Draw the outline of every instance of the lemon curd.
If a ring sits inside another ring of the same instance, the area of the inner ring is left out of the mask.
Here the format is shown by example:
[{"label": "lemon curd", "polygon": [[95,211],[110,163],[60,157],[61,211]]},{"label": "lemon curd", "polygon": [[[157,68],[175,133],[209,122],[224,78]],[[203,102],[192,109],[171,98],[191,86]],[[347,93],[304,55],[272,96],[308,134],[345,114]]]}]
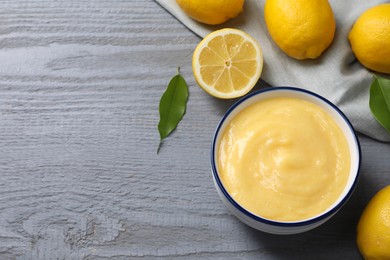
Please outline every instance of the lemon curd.
[{"label": "lemon curd", "polygon": [[350,166],[350,153],[347,141],[342,131],[330,114],[317,105],[311,102],[291,97],[277,97],[256,102],[243,109],[229,122],[221,137],[217,152],[217,166],[220,178],[225,188],[235,201],[253,214],[272,220],[289,222],[309,219],[325,211],[338,199],[346,185],[349,176]]}]

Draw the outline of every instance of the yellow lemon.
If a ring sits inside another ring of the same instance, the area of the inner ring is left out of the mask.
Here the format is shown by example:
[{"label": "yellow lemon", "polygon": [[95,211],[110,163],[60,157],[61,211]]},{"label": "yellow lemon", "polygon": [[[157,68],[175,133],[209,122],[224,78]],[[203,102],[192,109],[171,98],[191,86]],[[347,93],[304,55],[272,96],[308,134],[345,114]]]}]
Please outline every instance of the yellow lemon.
[{"label": "yellow lemon", "polygon": [[212,25],[221,24],[225,22],[230,19],[235,17],[243,11],[244,0],[176,0],[176,1],[183,11],[189,16],[195,20],[203,23]]},{"label": "yellow lemon", "polygon": [[240,30],[227,28],[215,31],[206,36],[197,46],[193,54],[192,65],[194,76],[199,85],[208,93],[213,96],[226,99],[239,97],[244,95],[252,89],[259,79],[262,71],[263,63],[263,57],[261,48],[257,41],[248,34]]},{"label": "yellow lemon", "polygon": [[323,51],[326,50],[333,40],[336,26],[333,12],[328,0],[266,0],[264,11],[264,15],[267,28],[273,40],[277,45],[281,49],[288,55],[296,59],[314,59],[320,56]]},{"label": "yellow lemon", "polygon": [[353,52],[362,65],[369,69],[379,72],[390,74],[390,3],[375,6],[365,11],[357,20],[353,26],[349,34],[349,38]]},{"label": "yellow lemon", "polygon": [[365,259],[390,259],[390,185],[380,191],[373,197],[364,210],[358,224],[357,231],[357,243],[361,253]]}]

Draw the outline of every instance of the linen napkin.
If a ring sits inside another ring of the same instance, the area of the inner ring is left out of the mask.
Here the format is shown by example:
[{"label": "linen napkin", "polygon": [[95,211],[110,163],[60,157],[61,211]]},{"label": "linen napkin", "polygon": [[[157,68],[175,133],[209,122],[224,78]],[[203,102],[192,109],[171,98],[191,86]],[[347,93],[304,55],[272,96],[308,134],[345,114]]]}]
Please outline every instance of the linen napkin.
[{"label": "linen napkin", "polygon": [[366,1],[362,0],[336,0],[330,1],[336,20],[336,33],[332,44],[317,60],[296,60],[287,56],[275,45],[267,31],[263,14],[265,0],[247,0],[244,5],[244,10],[239,16],[221,25],[215,26],[204,25],[189,18],[180,8],[175,0],[154,0],[200,37],[204,37],[209,33],[220,28],[236,28],[245,31],[257,39],[263,49],[264,65],[261,79],[273,86],[293,86],[306,89],[322,95],[338,106],[347,116],[357,131],[380,141],[390,141],[390,136],[386,131],[373,117],[369,108],[369,87],[374,76],[358,62],[352,52],[348,39],[348,34],[353,24],[362,12],[370,7],[389,1],[379,0]]}]

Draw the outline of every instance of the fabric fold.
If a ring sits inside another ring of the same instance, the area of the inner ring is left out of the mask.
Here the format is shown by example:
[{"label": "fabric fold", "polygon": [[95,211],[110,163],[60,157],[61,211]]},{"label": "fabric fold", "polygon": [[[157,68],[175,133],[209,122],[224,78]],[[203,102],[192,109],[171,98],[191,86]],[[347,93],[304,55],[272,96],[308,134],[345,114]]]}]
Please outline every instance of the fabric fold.
[{"label": "fabric fold", "polygon": [[212,31],[223,28],[236,28],[245,31],[257,39],[262,48],[264,57],[264,67],[261,79],[273,86],[293,86],[309,90],[324,96],[340,108],[350,120],[356,131],[380,141],[390,141],[390,136],[386,131],[373,117],[369,108],[369,88],[373,77],[372,73],[363,67],[355,58],[349,45],[348,34],[353,24],[360,14],[370,7],[387,2],[382,0],[361,1],[351,0],[339,1],[335,0],[330,1],[336,20],[336,33],[332,45],[316,60],[296,60],[289,57],[285,54],[274,44],[267,31],[263,16],[263,11],[265,0],[249,0],[245,2],[243,13],[237,17],[221,25],[215,26],[210,26],[199,23],[191,19],[180,9],[175,0],[154,0],[158,3],[198,36],[204,37]]}]

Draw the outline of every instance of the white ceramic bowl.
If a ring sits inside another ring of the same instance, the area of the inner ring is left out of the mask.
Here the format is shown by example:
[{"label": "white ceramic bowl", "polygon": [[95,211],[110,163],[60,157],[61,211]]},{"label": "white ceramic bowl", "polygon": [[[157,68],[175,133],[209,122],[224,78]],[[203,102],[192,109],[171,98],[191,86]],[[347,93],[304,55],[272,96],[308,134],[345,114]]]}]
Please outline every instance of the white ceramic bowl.
[{"label": "white ceramic bowl", "polygon": [[[244,223],[254,228],[268,233],[279,234],[292,234],[304,232],[314,228],[324,223],[336,213],[346,202],[351,195],[357,183],[361,159],[361,153],[359,141],[351,124],[345,115],[332,103],[319,95],[306,90],[293,87],[274,87],[258,91],[246,96],[233,105],[226,113],[221,120],[214,135],[211,152],[211,163],[214,183],[220,197],[230,211],[239,219]],[[224,187],[219,177],[216,163],[217,151],[221,136],[231,119],[239,112],[248,106],[258,101],[275,97],[292,97],[306,100],[318,105],[327,111],[339,125],[345,135],[349,146],[351,157],[351,164],[349,178],[343,191],[338,200],[322,213],[312,218],[300,221],[286,222],[267,219],[252,213],[241,206],[232,198]]]}]

